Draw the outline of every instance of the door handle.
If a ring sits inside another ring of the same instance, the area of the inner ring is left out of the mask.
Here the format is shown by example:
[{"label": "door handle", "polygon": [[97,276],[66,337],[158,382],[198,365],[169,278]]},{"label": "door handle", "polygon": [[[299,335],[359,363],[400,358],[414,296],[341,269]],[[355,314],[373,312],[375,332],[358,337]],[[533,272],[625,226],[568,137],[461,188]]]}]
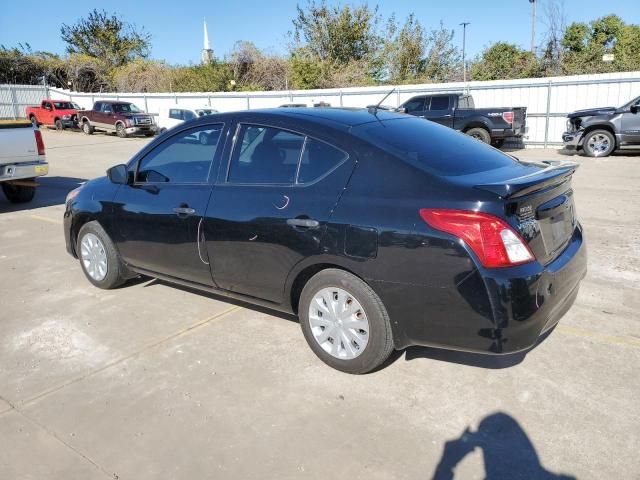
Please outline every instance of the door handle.
[{"label": "door handle", "polygon": [[195,213],[195,209],[189,207],[183,206],[184,207],[179,207],[173,208],[174,213],[175,213],[179,216],[189,216],[194,214]]},{"label": "door handle", "polygon": [[312,229],[318,228],[320,224],[317,220],[309,219],[296,218],[292,219],[288,219],[287,222],[288,226],[296,227]]}]

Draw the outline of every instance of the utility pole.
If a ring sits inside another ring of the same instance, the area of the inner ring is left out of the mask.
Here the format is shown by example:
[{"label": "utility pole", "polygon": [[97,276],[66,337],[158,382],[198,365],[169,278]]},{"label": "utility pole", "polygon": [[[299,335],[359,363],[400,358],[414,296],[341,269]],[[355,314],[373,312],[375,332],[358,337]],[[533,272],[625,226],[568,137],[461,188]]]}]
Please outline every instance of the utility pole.
[{"label": "utility pole", "polygon": [[463,28],[463,39],[462,52],[463,74],[463,82],[466,82],[466,56],[465,58],[466,52],[466,27],[471,23],[469,22],[463,22],[459,24],[464,27]]},{"label": "utility pole", "polygon": [[531,3],[532,7],[531,32],[531,53],[535,55],[536,46],[535,45],[535,36],[536,14],[536,7],[537,3],[536,0],[529,0],[529,3]]}]

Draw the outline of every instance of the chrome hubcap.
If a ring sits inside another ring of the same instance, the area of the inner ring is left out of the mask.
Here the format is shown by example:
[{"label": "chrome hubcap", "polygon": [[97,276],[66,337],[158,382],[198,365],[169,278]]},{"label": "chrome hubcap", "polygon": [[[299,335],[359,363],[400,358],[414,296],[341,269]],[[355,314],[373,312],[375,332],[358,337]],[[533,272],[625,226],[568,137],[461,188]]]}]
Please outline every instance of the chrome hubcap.
[{"label": "chrome hubcap", "polygon": [[590,137],[587,143],[590,149],[595,155],[599,155],[604,153],[609,150],[610,145],[609,138],[602,134],[595,134]]},{"label": "chrome hubcap", "polygon": [[82,238],[80,246],[81,260],[86,271],[90,277],[97,281],[100,281],[104,279],[107,273],[107,258],[105,248],[100,239],[95,235],[91,233],[88,233]]},{"label": "chrome hubcap", "polygon": [[369,323],[365,312],[362,306],[349,292],[337,287],[329,287],[321,290],[314,296],[309,307],[309,322],[314,338],[321,348],[334,357],[339,359],[348,360],[358,357],[366,348],[369,337]]}]

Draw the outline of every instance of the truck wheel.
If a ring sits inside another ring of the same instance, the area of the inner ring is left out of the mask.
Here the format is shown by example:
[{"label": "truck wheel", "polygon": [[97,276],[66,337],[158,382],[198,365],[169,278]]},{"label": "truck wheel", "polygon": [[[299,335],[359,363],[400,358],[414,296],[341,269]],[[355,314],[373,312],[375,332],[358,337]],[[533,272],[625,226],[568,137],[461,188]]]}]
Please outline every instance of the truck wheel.
[{"label": "truck wheel", "polygon": [[313,276],[306,284],[301,294],[298,313],[303,334],[311,349],[325,363],[334,368],[347,373],[358,374],[366,373],[380,366],[389,356],[393,349],[393,342],[389,316],[380,298],[364,281],[352,274],[338,269],[326,269]]},{"label": "truck wheel", "polygon": [[56,119],[54,124],[57,131],[60,131],[64,130],[64,126],[61,120],[60,119]]},{"label": "truck wheel", "polygon": [[126,138],[127,136],[126,130],[123,124],[122,123],[118,123],[117,125],[116,123],[116,133],[118,137],[122,138]]},{"label": "truck wheel", "polygon": [[[36,187],[30,187],[24,186],[14,185],[7,183],[2,183],[2,189],[4,194],[9,202],[14,203],[23,203],[30,202],[34,198]],[[31,181],[34,179],[26,179]]]},{"label": "truck wheel", "polygon": [[38,126],[38,123],[36,118],[32,113],[29,118],[29,119],[33,125]]},{"label": "truck wheel", "polygon": [[504,139],[497,139],[491,141],[491,145],[498,149],[502,147],[504,145],[505,141]]},{"label": "truck wheel", "polygon": [[583,145],[583,149],[586,155],[590,157],[605,157],[609,155],[614,151],[616,144],[613,134],[606,130],[593,130],[585,136],[586,139]]},{"label": "truck wheel", "polygon": [[478,127],[476,128],[472,128],[466,131],[466,135],[470,136],[486,144],[491,144],[491,137],[488,131],[483,128]]},{"label": "truck wheel", "polygon": [[84,134],[90,135],[94,133],[94,128],[93,128],[88,120],[85,120],[82,125],[82,130]]}]

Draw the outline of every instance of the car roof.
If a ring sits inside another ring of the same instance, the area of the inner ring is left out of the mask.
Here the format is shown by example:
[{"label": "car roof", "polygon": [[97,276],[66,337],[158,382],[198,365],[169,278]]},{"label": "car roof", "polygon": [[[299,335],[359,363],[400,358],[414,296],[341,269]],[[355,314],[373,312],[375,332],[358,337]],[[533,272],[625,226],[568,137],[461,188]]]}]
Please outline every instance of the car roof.
[{"label": "car roof", "polygon": [[[216,114],[223,116],[231,116],[240,121],[258,118],[263,120],[274,119],[305,120],[312,123],[325,124],[323,125],[331,124],[335,127],[339,126],[345,129],[372,122],[396,119],[402,118],[406,118],[406,115],[380,109],[375,114],[364,108],[330,107],[308,107],[304,108],[298,107],[280,107],[269,109],[260,109]],[[200,121],[205,122],[204,118],[200,118]]]}]

